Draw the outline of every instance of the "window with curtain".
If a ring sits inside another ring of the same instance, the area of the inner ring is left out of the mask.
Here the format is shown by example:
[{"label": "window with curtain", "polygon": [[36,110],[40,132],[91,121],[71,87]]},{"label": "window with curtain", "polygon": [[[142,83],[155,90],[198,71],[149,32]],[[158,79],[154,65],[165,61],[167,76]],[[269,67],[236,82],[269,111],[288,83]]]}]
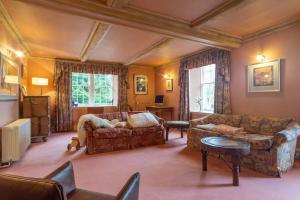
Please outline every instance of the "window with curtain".
[{"label": "window with curtain", "polygon": [[118,76],[109,74],[100,74],[78,73],[72,73],[72,101],[74,105],[83,106],[112,106],[112,105],[116,106],[118,101]]},{"label": "window with curtain", "polygon": [[214,112],[215,92],[215,68],[216,68],[215,64],[210,64],[212,65],[202,66],[204,67],[194,68],[189,70],[189,87],[190,111],[193,112],[197,112],[212,113]]}]

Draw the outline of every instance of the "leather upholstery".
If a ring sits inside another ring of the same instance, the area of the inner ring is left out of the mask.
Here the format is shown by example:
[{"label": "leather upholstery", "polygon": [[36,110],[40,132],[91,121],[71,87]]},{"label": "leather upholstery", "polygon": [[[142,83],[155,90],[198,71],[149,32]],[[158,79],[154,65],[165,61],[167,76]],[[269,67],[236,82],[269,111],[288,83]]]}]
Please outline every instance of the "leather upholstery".
[{"label": "leather upholstery", "polygon": [[50,179],[59,183],[62,185],[67,196],[69,194],[76,189],[75,182],[74,174],[73,169],[72,163],[69,161],[64,164],[51,173],[44,178],[49,179]]},{"label": "leather upholstery", "polygon": [[140,175],[139,173],[135,173],[135,174],[131,176],[131,177],[127,182],[120,192],[119,193],[116,198],[116,200],[138,200],[139,192],[139,187]]},{"label": "leather upholstery", "polygon": [[0,175],[0,199],[7,200],[63,200],[67,200],[63,191],[63,187],[58,183],[54,181],[45,179],[23,177],[11,175]]},{"label": "leather upholstery", "polygon": [[0,175],[0,199],[7,200],[138,200],[140,175],[139,173],[134,174],[128,181],[116,197],[111,195],[94,192],[76,188],[72,163],[71,162],[67,162],[61,166],[53,172],[48,175],[44,179],[36,178],[30,178],[18,176],[10,175]]}]

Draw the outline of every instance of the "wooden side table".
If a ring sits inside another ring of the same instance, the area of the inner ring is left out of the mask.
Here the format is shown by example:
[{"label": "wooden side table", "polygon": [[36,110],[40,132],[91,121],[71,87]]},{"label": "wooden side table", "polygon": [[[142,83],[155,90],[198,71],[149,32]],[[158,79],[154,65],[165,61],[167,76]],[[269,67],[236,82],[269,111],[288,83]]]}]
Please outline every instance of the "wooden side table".
[{"label": "wooden side table", "polygon": [[147,106],[146,109],[147,110],[156,114],[160,117],[162,117],[163,113],[169,113],[170,118],[171,120],[173,119],[173,115],[174,109],[173,107],[163,106]]},{"label": "wooden side table", "polygon": [[206,137],[201,139],[201,143],[202,161],[202,169],[203,171],[207,171],[207,157],[209,152],[221,155],[230,155],[231,157],[232,168],[233,178],[233,185],[235,186],[239,186],[239,181],[240,163],[240,159],[244,156],[250,154],[250,144],[246,142],[231,139],[223,137]]},{"label": "wooden side table", "polygon": [[189,122],[187,121],[168,121],[165,123],[166,129],[166,141],[168,141],[169,129],[172,128],[179,128],[181,131],[181,138],[183,138],[183,131],[188,129],[189,127]]}]

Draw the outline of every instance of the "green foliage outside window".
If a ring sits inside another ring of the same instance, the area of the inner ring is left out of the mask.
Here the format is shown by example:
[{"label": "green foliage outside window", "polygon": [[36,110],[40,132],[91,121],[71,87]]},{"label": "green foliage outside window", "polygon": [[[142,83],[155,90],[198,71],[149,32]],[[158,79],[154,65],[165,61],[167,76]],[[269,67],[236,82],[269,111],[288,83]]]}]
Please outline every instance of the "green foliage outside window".
[{"label": "green foliage outside window", "polygon": [[72,100],[75,104],[82,105],[113,105],[113,76],[109,74],[97,74],[77,73],[72,73]]}]

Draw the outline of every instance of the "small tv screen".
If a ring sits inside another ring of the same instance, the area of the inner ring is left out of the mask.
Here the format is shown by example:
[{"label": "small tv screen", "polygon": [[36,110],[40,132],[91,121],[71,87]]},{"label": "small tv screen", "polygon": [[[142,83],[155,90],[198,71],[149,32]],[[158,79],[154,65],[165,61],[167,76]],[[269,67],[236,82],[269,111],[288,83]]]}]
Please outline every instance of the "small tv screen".
[{"label": "small tv screen", "polygon": [[163,103],[164,100],[164,96],[162,95],[157,95],[155,98],[155,103]]}]

